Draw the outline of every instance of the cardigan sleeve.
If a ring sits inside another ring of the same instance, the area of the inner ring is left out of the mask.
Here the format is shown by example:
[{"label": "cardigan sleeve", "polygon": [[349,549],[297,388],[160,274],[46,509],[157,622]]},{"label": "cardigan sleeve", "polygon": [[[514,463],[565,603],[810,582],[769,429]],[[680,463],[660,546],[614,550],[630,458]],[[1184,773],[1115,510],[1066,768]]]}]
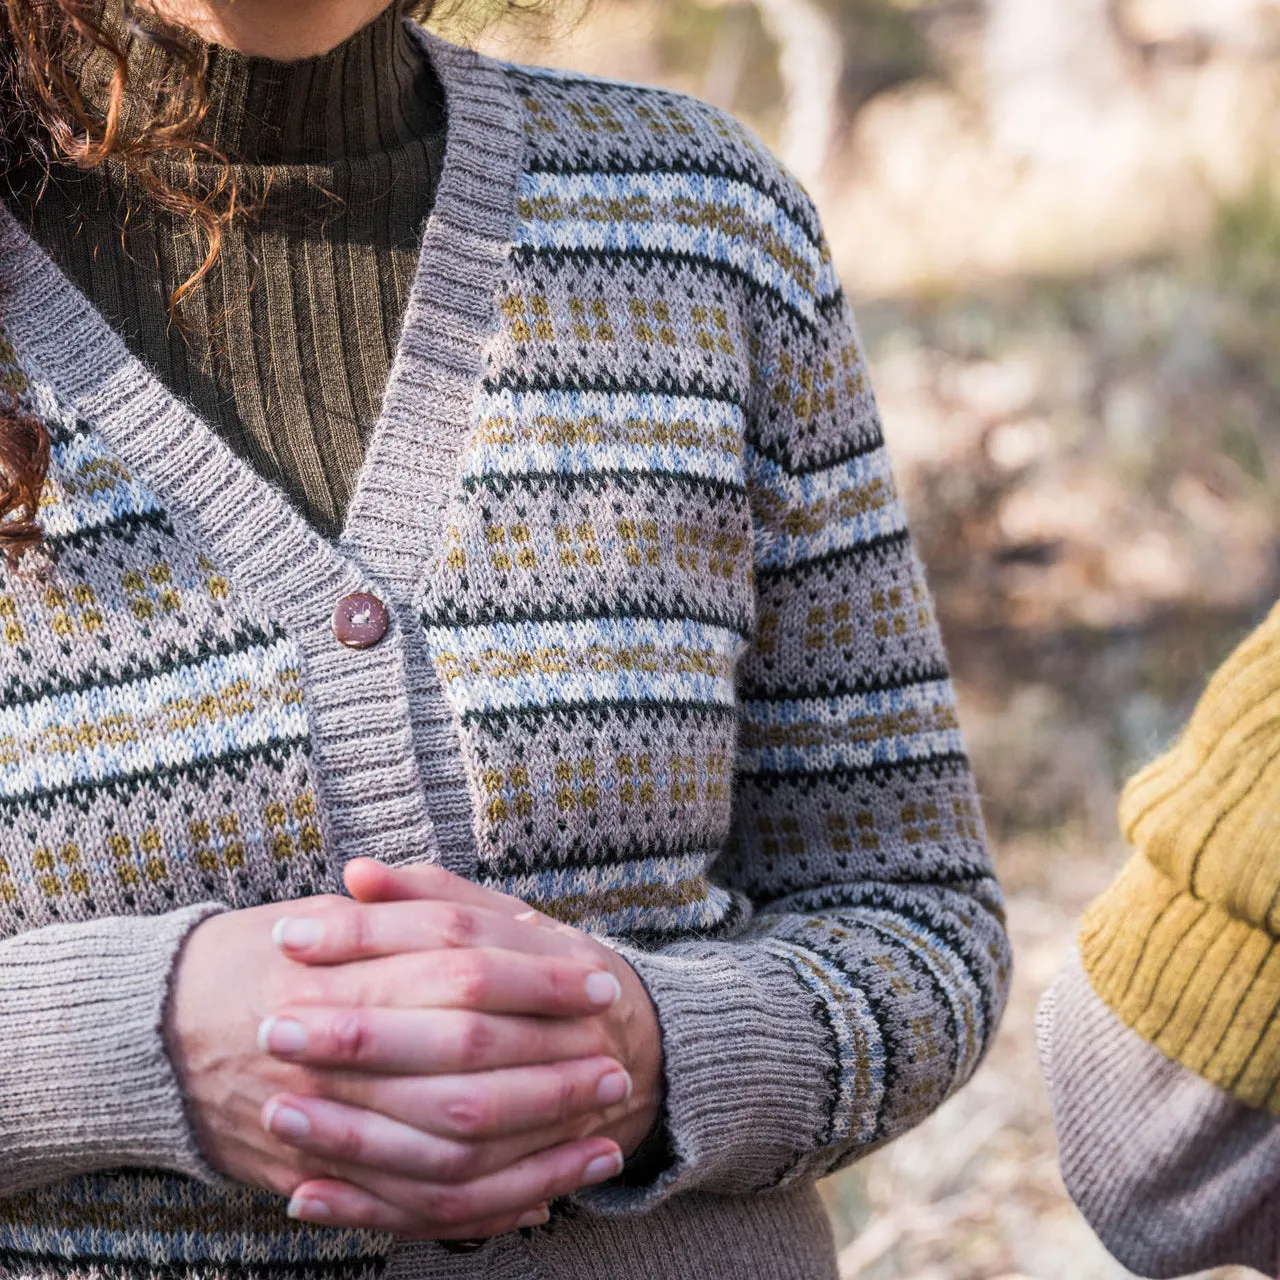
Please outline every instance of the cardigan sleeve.
[{"label": "cardigan sleeve", "polygon": [[1052,1102],[1062,1173],[1069,1194],[1108,1250],[1130,1270],[1143,1277],[1173,1277],[1229,1265],[1243,1265],[1274,1276],[1280,1261],[1280,1127],[1274,1114],[1246,1106],[1167,1055],[1122,1022],[1093,990],[1077,955],[1073,954],[1043,999],[1037,1022],[1038,1047]]},{"label": "cardigan sleeve", "polygon": [[596,1211],[633,1212],[677,1191],[755,1192],[826,1175],[921,1121],[971,1076],[989,1043],[1004,1005],[1011,954],[936,620],[890,469],[850,312],[836,286],[803,334],[762,317],[755,340],[756,385],[744,453],[754,530],[755,632],[736,677],[740,719],[733,839],[713,869],[720,882],[740,895],[752,919],[733,939],[684,941],[653,950],[621,947],[654,999],[664,1039],[668,1159],[642,1187],[626,1177],[582,1197]]},{"label": "cardigan sleeve", "polygon": [[50,925],[0,942],[0,1197],[73,1176],[126,1166],[161,1168],[217,1183],[218,1178],[203,1161],[186,1117],[181,1093],[163,1041],[162,1024],[172,968],[190,930],[221,907],[205,903],[155,917],[115,917],[84,923]]}]

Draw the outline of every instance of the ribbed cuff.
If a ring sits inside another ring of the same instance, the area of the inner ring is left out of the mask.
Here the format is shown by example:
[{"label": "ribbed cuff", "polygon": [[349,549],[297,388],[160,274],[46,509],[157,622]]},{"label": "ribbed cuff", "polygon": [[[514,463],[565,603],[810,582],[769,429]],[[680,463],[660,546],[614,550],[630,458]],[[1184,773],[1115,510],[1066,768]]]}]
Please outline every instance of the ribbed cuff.
[{"label": "ribbed cuff", "polygon": [[1144,1277],[1172,1277],[1238,1263],[1274,1276],[1280,1241],[1280,1126],[1270,1114],[1248,1108],[1188,1071],[1120,1022],[1093,990],[1073,955],[1041,1002],[1038,1018],[1038,1047],[1052,1102],[1062,1176],[1070,1195],[1109,1251],[1131,1271]]},{"label": "ribbed cuff", "polygon": [[644,1186],[627,1185],[623,1178],[579,1194],[578,1200],[596,1213],[639,1212],[675,1193],[695,1189],[722,1194],[745,1194],[776,1186],[801,1156],[822,1143],[830,1094],[831,1044],[825,1026],[809,1012],[815,1001],[784,960],[750,943],[679,943],[656,953],[616,947],[639,975],[655,1005],[663,1039],[667,1123],[674,1159]]},{"label": "ribbed cuff", "polygon": [[1280,1112],[1280,952],[1272,935],[1183,890],[1140,855],[1134,856],[1111,887],[1086,912],[1079,939],[1081,961],[1094,989],[1119,1019],[1164,1053],[1247,1105]]},{"label": "ribbed cuff", "polygon": [[174,961],[192,928],[223,908],[210,902],[157,917],[103,919],[95,922],[50,926],[0,943],[0,1160],[0,1193],[9,1194],[60,1178],[115,1167],[160,1167],[216,1184],[221,1181],[203,1160],[190,1129],[178,1083],[165,1049],[162,1025]]}]

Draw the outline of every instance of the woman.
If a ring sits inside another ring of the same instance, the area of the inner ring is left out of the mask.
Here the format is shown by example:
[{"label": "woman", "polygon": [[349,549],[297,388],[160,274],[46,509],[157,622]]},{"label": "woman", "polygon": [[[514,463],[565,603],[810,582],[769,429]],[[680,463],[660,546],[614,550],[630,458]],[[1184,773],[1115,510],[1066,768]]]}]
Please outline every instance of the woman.
[{"label": "woman", "polygon": [[14,1274],[377,1275],[386,1260],[408,1276],[830,1277],[833,1244],[812,1182],[920,1120],[969,1077],[994,1031],[1008,980],[1008,947],[931,606],[896,497],[853,330],[809,201],[748,134],[719,112],[674,94],[495,63],[431,37],[377,0],[174,0],[159,13],[93,15],[70,0],[10,0],[0,30],[12,91],[0,264],[8,540],[17,561],[4,580],[3,857],[0,871],[0,1270]]},{"label": "woman", "polygon": [[1274,1276],[1280,1269],[1280,988],[1280,847],[1275,836],[1280,774],[1280,617],[1278,606],[1215,673],[1178,742],[1129,782],[1121,802],[1121,823],[1134,852],[1118,879],[1086,912],[1078,948],[1040,1005],[1041,1060],[1049,1079],[1065,1185],[1108,1249],[1141,1277],[1171,1277],[1237,1263]]}]

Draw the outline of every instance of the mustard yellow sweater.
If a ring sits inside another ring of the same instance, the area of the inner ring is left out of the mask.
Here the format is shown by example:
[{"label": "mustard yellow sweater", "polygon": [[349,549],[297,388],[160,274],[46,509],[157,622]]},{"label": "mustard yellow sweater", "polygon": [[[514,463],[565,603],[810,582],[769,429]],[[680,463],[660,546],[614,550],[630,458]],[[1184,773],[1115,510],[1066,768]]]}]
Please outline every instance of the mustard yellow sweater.
[{"label": "mustard yellow sweater", "polygon": [[1280,776],[1280,609],[1278,605],[1214,675],[1177,744],[1129,782],[1121,802],[1121,823],[1135,853],[1116,882],[1086,913],[1080,937],[1080,957],[1093,988],[1119,1019],[1168,1056],[1251,1107],[1280,1111]]}]

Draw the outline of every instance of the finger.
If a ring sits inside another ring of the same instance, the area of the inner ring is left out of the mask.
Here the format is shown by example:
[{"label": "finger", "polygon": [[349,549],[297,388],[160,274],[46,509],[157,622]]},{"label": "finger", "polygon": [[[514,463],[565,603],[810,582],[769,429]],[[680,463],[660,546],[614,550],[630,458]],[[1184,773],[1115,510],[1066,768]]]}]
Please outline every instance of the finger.
[{"label": "finger", "polygon": [[[263,1127],[292,1151],[308,1156],[308,1176],[341,1178],[363,1186],[375,1173],[438,1183],[463,1183],[497,1172],[526,1157],[563,1144],[597,1135],[608,1122],[601,1112],[550,1128],[537,1129],[495,1141],[468,1143],[429,1134],[374,1113],[321,1100],[318,1105],[309,1105],[305,1095],[280,1095],[263,1107]],[[297,1185],[298,1175],[294,1172],[289,1188]]]},{"label": "finger", "polygon": [[309,904],[305,911],[279,919],[273,928],[273,939],[285,955],[298,962],[315,965],[330,965],[412,951],[488,947],[528,953],[568,956],[585,954],[584,939],[574,931],[537,927],[533,918],[527,920],[478,904],[426,899],[364,904],[335,897]]},{"label": "finger", "polygon": [[425,1224],[415,1216],[351,1184],[333,1181],[304,1184],[289,1201],[288,1216],[296,1220],[326,1226],[354,1228],[388,1233],[413,1240],[483,1240],[519,1229],[544,1225],[549,1219],[549,1208],[546,1204],[535,1205],[525,1211],[448,1227]]},{"label": "finger", "polygon": [[261,1050],[281,1060],[334,1069],[348,1069],[369,1091],[382,1091],[390,1083],[372,1074],[421,1076],[460,1074],[594,1057],[605,1051],[607,1040],[602,1021],[592,1018],[550,1018],[510,1016],[457,1009],[400,1009],[353,1006],[298,1006],[264,1020],[258,1031]]},{"label": "finger", "polygon": [[324,1004],[351,1007],[352,1011],[368,1008],[468,1009],[480,1012],[566,1018],[595,1015],[612,1006],[621,997],[621,984],[590,955],[579,958],[528,955],[488,947],[408,953],[334,966],[328,971],[324,985]]},{"label": "finger", "polygon": [[[564,1141],[573,1122],[590,1117],[599,1120],[632,1096],[631,1077],[610,1058],[596,1059],[472,1075],[428,1078],[401,1090],[399,1099],[375,1088],[362,1103],[298,1094],[277,1094],[263,1107],[263,1127],[288,1145],[330,1159],[396,1171],[408,1176],[447,1181],[478,1177],[495,1166],[474,1167],[488,1158],[481,1151],[520,1135],[554,1133],[553,1143]],[[506,1153],[506,1163],[537,1148],[520,1146]]]},{"label": "finger", "polygon": [[348,890],[359,902],[381,902],[429,899],[454,902],[489,909],[512,917],[530,909],[521,900],[498,892],[456,875],[435,864],[417,864],[394,868],[370,858],[356,858],[344,867],[344,881]]},{"label": "finger", "polygon": [[527,1206],[546,1203],[587,1186],[610,1180],[621,1171],[624,1157],[616,1144],[604,1138],[572,1142],[526,1157],[497,1172],[463,1184],[429,1183],[371,1170],[361,1171],[359,1187],[349,1182],[324,1180],[304,1183],[295,1190],[295,1197],[324,1204],[325,1223],[340,1226],[364,1225],[371,1199],[392,1206],[416,1221],[419,1232],[430,1235],[443,1232],[458,1233],[448,1238],[467,1238],[466,1224],[492,1219],[508,1220],[524,1212]]}]

